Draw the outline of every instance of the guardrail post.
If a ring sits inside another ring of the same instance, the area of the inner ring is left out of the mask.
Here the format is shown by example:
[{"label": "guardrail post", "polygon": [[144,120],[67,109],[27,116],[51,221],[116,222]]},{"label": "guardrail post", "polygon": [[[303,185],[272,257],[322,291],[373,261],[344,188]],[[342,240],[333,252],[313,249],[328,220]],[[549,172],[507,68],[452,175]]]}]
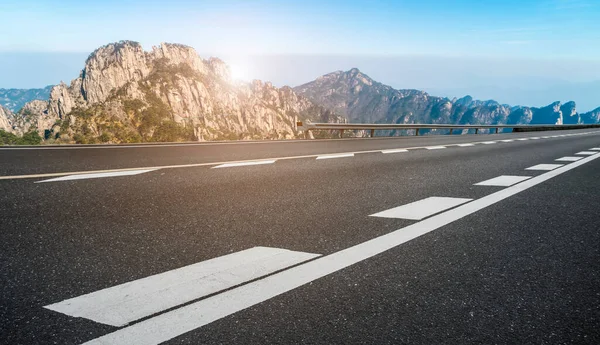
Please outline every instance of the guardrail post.
[{"label": "guardrail post", "polygon": [[499,128],[496,128],[495,133],[498,134]]},{"label": "guardrail post", "polygon": [[340,138],[343,138],[344,130],[345,129],[341,129],[340,132]]},{"label": "guardrail post", "polygon": [[449,134],[452,135],[453,134],[453,130],[451,127],[450,132]]},{"label": "guardrail post", "polygon": [[371,129],[370,136],[372,139],[374,136],[375,130],[373,129]]},{"label": "guardrail post", "polygon": [[419,136],[419,128],[416,128],[416,134],[414,135]]},{"label": "guardrail post", "polygon": [[475,134],[478,134],[478,130],[480,129],[476,128],[475,130]]}]

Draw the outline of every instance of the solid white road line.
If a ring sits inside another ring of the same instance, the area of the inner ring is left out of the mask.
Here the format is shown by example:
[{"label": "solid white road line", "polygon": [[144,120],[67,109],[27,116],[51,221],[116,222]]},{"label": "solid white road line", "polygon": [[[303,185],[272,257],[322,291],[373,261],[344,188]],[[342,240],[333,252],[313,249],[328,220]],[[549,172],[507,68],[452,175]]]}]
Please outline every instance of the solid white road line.
[{"label": "solid white road line", "polygon": [[575,154],[580,155],[594,155],[598,153],[599,152],[589,151],[582,151]]},{"label": "solid white road line", "polygon": [[260,165],[271,164],[275,163],[275,160],[261,160],[259,161],[249,161],[245,162],[229,163],[223,164],[216,166],[212,167],[212,169],[221,168],[237,167],[244,166]]},{"label": "solid white road line", "polygon": [[520,141],[525,141],[530,139],[528,138],[520,138],[516,140]]},{"label": "solid white road line", "polygon": [[591,148],[588,150],[593,151],[600,151],[600,148],[598,147],[593,147],[595,148]]},{"label": "solid white road line", "polygon": [[488,145],[498,143],[495,141],[489,141],[485,142],[482,142],[482,144]]},{"label": "solid white road line", "polygon": [[426,147],[427,150],[431,150],[446,149],[446,147],[444,146],[432,146],[430,147]]},{"label": "solid white road line", "polygon": [[532,137],[529,139],[533,140],[537,140],[541,138],[539,137]]},{"label": "solid white road line", "polygon": [[353,157],[354,155],[354,153],[344,153],[342,154],[335,154],[321,155],[316,157],[317,160],[328,159],[342,158],[349,157]]},{"label": "solid white road line", "polygon": [[462,147],[466,147],[475,146],[475,144],[471,143],[466,143],[462,144],[457,144],[456,146]]},{"label": "solid white road line", "polygon": [[499,140],[502,142],[507,142],[505,143],[512,142],[514,141],[514,139],[507,139],[505,140]]},{"label": "solid white road line", "polygon": [[56,182],[65,181],[87,179],[104,178],[111,177],[130,176],[145,173],[156,170],[157,169],[147,169],[143,170],[134,170],[114,172],[97,173],[85,174],[69,175],[61,177],[45,180],[40,181],[36,181],[35,183]]},{"label": "solid white road line", "polygon": [[365,242],[253,282],[143,321],[98,338],[88,341],[84,345],[127,345],[131,344],[142,345],[156,345],[260,303],[384,252],[474,213],[600,157],[596,155],[581,160],[535,177],[427,219]]},{"label": "solid white road line", "polygon": [[477,183],[474,185],[481,186],[496,186],[507,187],[526,180],[531,178],[531,176],[517,176],[505,175],[501,175],[501,176]]},{"label": "solid white road line", "polygon": [[405,152],[409,152],[408,151],[407,149],[387,149],[389,150],[384,150],[380,151],[384,154],[397,153]]},{"label": "solid white road line", "polygon": [[320,256],[321,255],[266,247],[256,247],[212,259],[101,290],[46,306],[45,308],[75,317],[81,317],[101,323],[114,326],[123,326],[131,322],[214,293],[269,274]]},{"label": "solid white road line", "polygon": [[558,159],[556,159],[556,161],[573,162],[584,158],[584,157],[566,156]]},{"label": "solid white road line", "polygon": [[372,217],[395,218],[415,220],[420,220],[431,215],[438,213],[465,203],[470,201],[473,199],[461,198],[439,197],[431,197],[390,209],[371,215]]},{"label": "solid white road line", "polygon": [[546,171],[555,169],[559,167],[563,166],[563,164],[540,164],[524,169],[527,170],[537,170]]}]

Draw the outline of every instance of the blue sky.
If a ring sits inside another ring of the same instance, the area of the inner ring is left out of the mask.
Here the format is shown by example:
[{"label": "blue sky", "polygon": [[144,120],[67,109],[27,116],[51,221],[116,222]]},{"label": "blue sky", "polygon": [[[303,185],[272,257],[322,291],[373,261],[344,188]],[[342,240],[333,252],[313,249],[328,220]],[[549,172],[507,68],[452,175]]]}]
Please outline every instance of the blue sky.
[{"label": "blue sky", "polygon": [[[192,46],[203,56],[214,55],[222,57],[245,71],[247,77],[273,80],[277,84],[299,84],[334,69],[344,69],[354,66],[392,86],[422,88],[444,93],[468,92],[477,97],[477,92],[487,88],[495,91],[480,95],[509,102],[515,97],[505,97],[502,89],[520,85],[526,93],[528,88],[544,88],[544,82],[556,89],[561,82],[567,92],[570,84],[587,85],[600,79],[600,0],[500,0],[340,1],[232,1],[157,1],[153,0],[83,1],[3,0],[0,4],[0,76],[0,87],[34,87],[76,78],[86,55],[102,44],[127,39],[138,41],[147,49],[162,42],[177,42]],[[265,61],[279,60],[278,71],[267,68]],[[303,56],[310,60],[310,66],[300,66]],[[551,102],[536,97],[531,98],[531,102]],[[575,100],[591,104],[592,100]]]}]

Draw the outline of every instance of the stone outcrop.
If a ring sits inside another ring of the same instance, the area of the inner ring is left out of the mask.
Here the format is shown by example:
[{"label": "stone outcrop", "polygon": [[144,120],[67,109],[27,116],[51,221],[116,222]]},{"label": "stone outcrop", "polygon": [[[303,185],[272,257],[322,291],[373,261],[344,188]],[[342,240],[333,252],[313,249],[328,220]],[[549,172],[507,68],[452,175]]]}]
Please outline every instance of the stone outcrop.
[{"label": "stone outcrop", "polygon": [[201,59],[193,48],[184,45],[164,43],[147,52],[136,42],[123,41],[100,47],[89,56],[80,75],[69,84],[61,83],[52,88],[48,101],[41,103],[37,101],[28,104],[19,112],[18,131],[24,132],[34,127],[49,140],[88,142],[107,142],[237,139],[278,139],[293,138],[297,136],[295,121],[310,119],[314,121],[342,121],[341,117],[297,94],[289,87],[277,88],[270,84],[257,81],[242,84],[231,81],[228,65],[216,58]]},{"label": "stone outcrop", "polygon": [[0,129],[3,130],[11,132],[12,131],[12,127],[11,120],[12,122],[13,113],[10,111],[11,110],[0,105]]}]

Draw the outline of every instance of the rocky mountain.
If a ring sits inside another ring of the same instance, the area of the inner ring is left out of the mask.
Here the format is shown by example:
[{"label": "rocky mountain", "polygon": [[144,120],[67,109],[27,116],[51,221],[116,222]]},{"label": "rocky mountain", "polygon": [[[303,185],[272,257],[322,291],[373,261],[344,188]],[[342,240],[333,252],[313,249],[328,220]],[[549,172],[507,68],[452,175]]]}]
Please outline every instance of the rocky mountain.
[{"label": "rocky mountain", "polygon": [[201,59],[193,48],[184,45],[164,43],[145,52],[139,43],[128,41],[122,41],[101,47],[89,56],[79,76],[68,85],[61,83],[52,88],[47,102],[37,100],[27,103],[14,117],[10,124],[14,133],[23,133],[35,129],[49,141],[86,143],[101,142],[177,141],[188,140],[245,139],[275,139],[294,138],[297,134],[294,121],[309,119],[320,122],[341,121],[341,117],[297,94],[289,87],[277,88],[267,82],[237,83],[230,78],[229,68],[218,58]]},{"label": "rocky mountain", "polygon": [[7,108],[14,112],[19,110],[27,103],[33,100],[48,100],[52,86],[48,86],[40,89],[0,89],[0,106]]},{"label": "rocky mountain", "polygon": [[0,130],[11,131],[12,131],[11,121],[12,121],[14,115],[11,110],[0,105]]},{"label": "rocky mountain", "polygon": [[478,101],[469,96],[458,99],[453,99],[431,96],[425,92],[416,90],[397,90],[373,80],[355,68],[348,71],[338,71],[324,75],[311,82],[294,88],[296,92],[325,107],[348,117],[350,122],[383,123],[436,123],[459,124],[562,124],[595,123],[599,122],[600,108],[589,113],[581,114],[577,113],[575,103],[570,101],[564,104],[557,102],[541,108],[504,105],[492,100],[486,101]]},{"label": "rocky mountain", "polygon": [[581,119],[583,123],[600,123],[600,107],[597,108],[587,113],[580,114]]},{"label": "rocky mountain", "polygon": [[[39,134],[48,142],[60,143],[131,142],[241,139],[284,139],[298,137],[295,121],[338,122],[410,123],[493,124],[552,124],[595,123],[600,122],[600,108],[585,114],[578,113],[574,102],[556,102],[541,108],[504,105],[492,100],[480,101],[468,96],[458,99],[436,97],[419,90],[398,90],[375,81],[357,69],[333,72],[294,89],[287,87],[278,88],[267,82],[238,83],[231,79],[228,66],[217,58],[203,59],[190,47],[184,45],[164,43],[145,52],[137,42],[122,41],[98,48],[87,59],[79,76],[68,84],[61,83],[51,88],[47,100],[32,100],[15,112],[5,108],[0,108],[0,128],[12,135],[27,136],[29,142],[37,140]],[[17,142],[11,136],[8,143]]]}]

